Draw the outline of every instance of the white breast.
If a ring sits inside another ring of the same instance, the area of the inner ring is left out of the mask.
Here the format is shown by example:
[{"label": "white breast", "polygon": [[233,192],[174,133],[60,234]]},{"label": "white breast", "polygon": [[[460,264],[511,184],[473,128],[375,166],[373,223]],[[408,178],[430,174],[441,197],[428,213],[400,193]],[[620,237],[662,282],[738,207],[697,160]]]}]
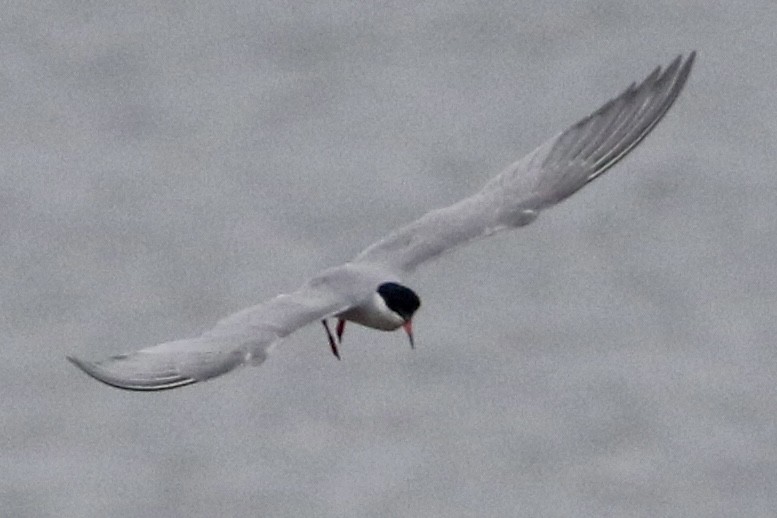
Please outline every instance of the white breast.
[{"label": "white breast", "polygon": [[382,297],[376,292],[365,302],[338,315],[339,318],[366,326],[375,329],[392,331],[400,327],[404,324],[404,320],[400,315],[389,309]]}]

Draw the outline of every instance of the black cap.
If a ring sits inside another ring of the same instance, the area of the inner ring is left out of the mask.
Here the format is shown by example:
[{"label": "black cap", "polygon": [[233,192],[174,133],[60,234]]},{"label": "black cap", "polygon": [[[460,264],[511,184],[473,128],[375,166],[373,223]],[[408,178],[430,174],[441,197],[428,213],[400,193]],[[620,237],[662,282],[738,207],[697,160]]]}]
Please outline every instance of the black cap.
[{"label": "black cap", "polygon": [[388,282],[380,285],[377,291],[382,297],[389,309],[398,314],[407,321],[411,319],[414,313],[420,306],[420,299],[414,291],[402,285],[392,282]]}]

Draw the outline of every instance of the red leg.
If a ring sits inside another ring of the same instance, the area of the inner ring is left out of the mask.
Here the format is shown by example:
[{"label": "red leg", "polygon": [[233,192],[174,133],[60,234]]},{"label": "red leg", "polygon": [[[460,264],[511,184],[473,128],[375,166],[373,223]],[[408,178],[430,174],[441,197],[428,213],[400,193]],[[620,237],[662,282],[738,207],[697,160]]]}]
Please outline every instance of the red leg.
[{"label": "red leg", "polygon": [[346,321],[343,319],[338,319],[338,322],[336,328],[336,332],[338,343],[342,343],[342,338],[344,331]]},{"label": "red leg", "polygon": [[333,354],[340,360],[340,357],[337,345],[328,325],[327,321],[325,319],[321,321],[326,331],[329,343],[331,349]]}]

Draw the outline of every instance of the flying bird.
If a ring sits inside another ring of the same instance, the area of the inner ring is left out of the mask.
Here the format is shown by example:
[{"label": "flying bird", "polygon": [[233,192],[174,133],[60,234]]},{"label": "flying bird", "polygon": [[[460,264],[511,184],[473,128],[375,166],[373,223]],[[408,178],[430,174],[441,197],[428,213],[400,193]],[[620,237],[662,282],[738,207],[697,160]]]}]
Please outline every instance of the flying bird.
[{"label": "flying bird", "polygon": [[[606,172],[644,139],[667,112],[685,85],[695,58],[694,51],[685,59],[681,54],[664,70],[659,66],[639,84],[633,83],[618,96],[505,169],[476,193],[447,207],[431,211],[366,248],[349,262],[322,271],[293,292],[281,295],[228,316],[198,337],[167,342],[95,362],[69,357],[70,361],[90,376],[109,385],[126,390],[151,391],[176,388],[222,375],[242,365],[262,363],[273,346],[281,339],[303,326],[318,320],[322,321],[331,351],[339,358],[339,347],[347,321],[387,332],[403,327],[413,347],[412,317],[421,305],[420,297],[401,280],[420,265],[456,247],[500,231],[525,226],[534,221],[542,210],[563,200]],[[329,327],[328,319],[338,319],[334,334]]]}]

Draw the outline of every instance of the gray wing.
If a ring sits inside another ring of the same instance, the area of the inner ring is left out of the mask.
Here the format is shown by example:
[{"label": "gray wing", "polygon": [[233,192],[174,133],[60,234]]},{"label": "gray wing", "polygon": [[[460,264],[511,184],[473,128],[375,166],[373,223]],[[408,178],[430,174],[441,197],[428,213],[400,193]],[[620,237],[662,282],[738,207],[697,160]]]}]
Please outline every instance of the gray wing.
[{"label": "gray wing", "polygon": [[489,235],[501,230],[523,226],[532,222],[541,210],[560,202],[609,169],[644,139],[667,112],[683,88],[690,73],[695,56],[693,51],[685,61],[680,55],[664,70],[658,67],[638,85],[634,83],[618,96],[572,126],[543,144],[528,155],[511,165],[485,185],[481,191],[448,207],[432,211],[367,248],[355,258],[355,262],[380,264],[398,273],[409,273],[422,263],[471,240]]},{"label": "gray wing", "polygon": [[281,295],[261,304],[247,308],[221,320],[211,329],[198,337],[162,343],[130,353],[113,356],[98,362],[91,362],[72,357],[67,358],[87,374],[108,385],[127,390],[150,391],[176,388],[219,376],[247,363],[258,364],[264,361],[270,349],[277,341],[310,322],[337,314],[357,304],[372,293],[380,280],[386,278],[386,273],[347,264],[323,272],[294,292]]}]

